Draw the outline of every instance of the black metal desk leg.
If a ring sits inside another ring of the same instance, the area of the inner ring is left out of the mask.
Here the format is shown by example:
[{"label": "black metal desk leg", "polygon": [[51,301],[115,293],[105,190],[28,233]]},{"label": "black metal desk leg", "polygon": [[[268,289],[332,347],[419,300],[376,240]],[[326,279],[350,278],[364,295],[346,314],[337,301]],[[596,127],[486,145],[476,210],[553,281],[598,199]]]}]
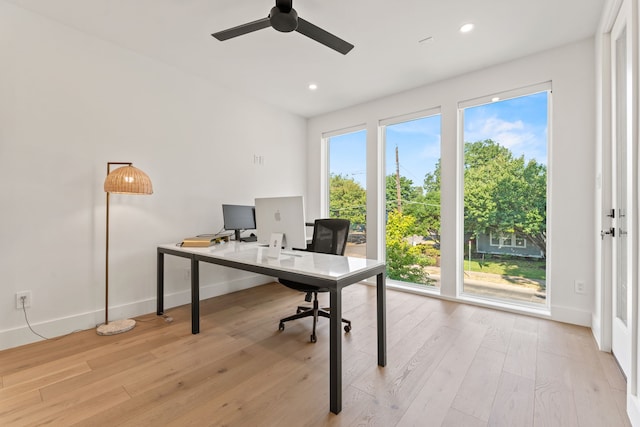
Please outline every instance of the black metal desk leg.
[{"label": "black metal desk leg", "polygon": [[381,273],[377,275],[377,324],[378,346],[378,366],[385,366],[387,362],[386,347],[386,296],[385,273]]},{"label": "black metal desk leg", "polygon": [[158,250],[157,255],[157,315],[162,315],[164,310],[164,254]]},{"label": "black metal desk leg", "polygon": [[194,256],[191,260],[191,287],[192,329],[192,334],[198,334],[199,332],[200,321],[199,316],[199,264]]},{"label": "black metal desk leg", "polygon": [[341,346],[342,342],[341,325],[342,310],[341,303],[341,289],[334,290],[330,289],[330,411],[337,414],[342,410],[342,355]]}]

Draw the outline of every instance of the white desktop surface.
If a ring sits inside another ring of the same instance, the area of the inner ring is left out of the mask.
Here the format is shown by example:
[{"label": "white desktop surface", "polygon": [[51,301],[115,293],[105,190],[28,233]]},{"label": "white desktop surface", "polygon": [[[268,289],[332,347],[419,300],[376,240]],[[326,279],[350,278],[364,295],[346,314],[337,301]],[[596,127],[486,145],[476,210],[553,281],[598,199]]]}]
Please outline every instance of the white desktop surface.
[{"label": "white desktop surface", "polygon": [[329,279],[342,279],[366,269],[382,265],[384,262],[376,260],[300,251],[283,251],[278,259],[267,257],[268,247],[260,245],[254,242],[232,242],[215,244],[208,247],[180,247],[175,244],[158,245],[160,247],[214,258],[227,259],[244,263],[249,265],[274,267],[280,270],[298,273],[305,273],[317,277]]}]

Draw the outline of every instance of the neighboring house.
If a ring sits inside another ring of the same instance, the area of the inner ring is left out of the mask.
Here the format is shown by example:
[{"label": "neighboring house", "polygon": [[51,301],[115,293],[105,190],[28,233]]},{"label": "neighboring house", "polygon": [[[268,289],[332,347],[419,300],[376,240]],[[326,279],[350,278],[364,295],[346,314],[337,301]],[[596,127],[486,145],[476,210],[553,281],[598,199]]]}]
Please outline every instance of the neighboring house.
[{"label": "neighboring house", "polygon": [[488,234],[481,234],[477,236],[476,248],[476,252],[481,254],[506,255],[535,258],[544,258],[543,252],[535,245],[523,236],[518,236],[513,233],[506,234],[504,233],[495,233],[491,232]]}]

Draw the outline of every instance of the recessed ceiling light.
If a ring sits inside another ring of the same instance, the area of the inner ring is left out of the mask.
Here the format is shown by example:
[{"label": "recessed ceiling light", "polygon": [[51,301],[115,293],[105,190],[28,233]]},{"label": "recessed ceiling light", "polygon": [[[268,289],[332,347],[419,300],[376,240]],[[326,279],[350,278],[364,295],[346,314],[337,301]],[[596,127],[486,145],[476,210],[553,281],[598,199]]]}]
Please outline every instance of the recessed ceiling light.
[{"label": "recessed ceiling light", "polygon": [[467,33],[473,30],[474,26],[475,25],[471,23],[467,23],[463,25],[462,25],[459,30],[462,33]]},{"label": "recessed ceiling light", "polygon": [[314,83],[311,83],[308,85],[308,89],[312,91],[313,91],[317,90],[318,86],[318,85]]},{"label": "recessed ceiling light", "polygon": [[494,97],[490,100],[493,102],[496,102],[500,100],[500,98],[498,97]]}]

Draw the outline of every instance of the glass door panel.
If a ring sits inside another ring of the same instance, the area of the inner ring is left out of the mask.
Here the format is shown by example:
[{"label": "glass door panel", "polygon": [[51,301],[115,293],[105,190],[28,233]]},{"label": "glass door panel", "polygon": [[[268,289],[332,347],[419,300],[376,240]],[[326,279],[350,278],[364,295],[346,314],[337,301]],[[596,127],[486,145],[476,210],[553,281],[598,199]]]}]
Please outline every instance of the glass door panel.
[{"label": "glass door panel", "polygon": [[611,247],[612,267],[612,314],[612,351],[624,373],[628,377],[631,369],[632,337],[630,322],[632,297],[630,282],[632,265],[630,261],[632,254],[631,243],[627,236],[632,223],[628,218],[630,208],[633,204],[633,182],[632,173],[633,169],[632,130],[634,113],[631,104],[632,96],[631,45],[627,24],[630,14],[629,2],[624,2],[614,24],[611,40],[612,66],[612,119],[611,188],[613,215],[609,237],[613,239]]}]

